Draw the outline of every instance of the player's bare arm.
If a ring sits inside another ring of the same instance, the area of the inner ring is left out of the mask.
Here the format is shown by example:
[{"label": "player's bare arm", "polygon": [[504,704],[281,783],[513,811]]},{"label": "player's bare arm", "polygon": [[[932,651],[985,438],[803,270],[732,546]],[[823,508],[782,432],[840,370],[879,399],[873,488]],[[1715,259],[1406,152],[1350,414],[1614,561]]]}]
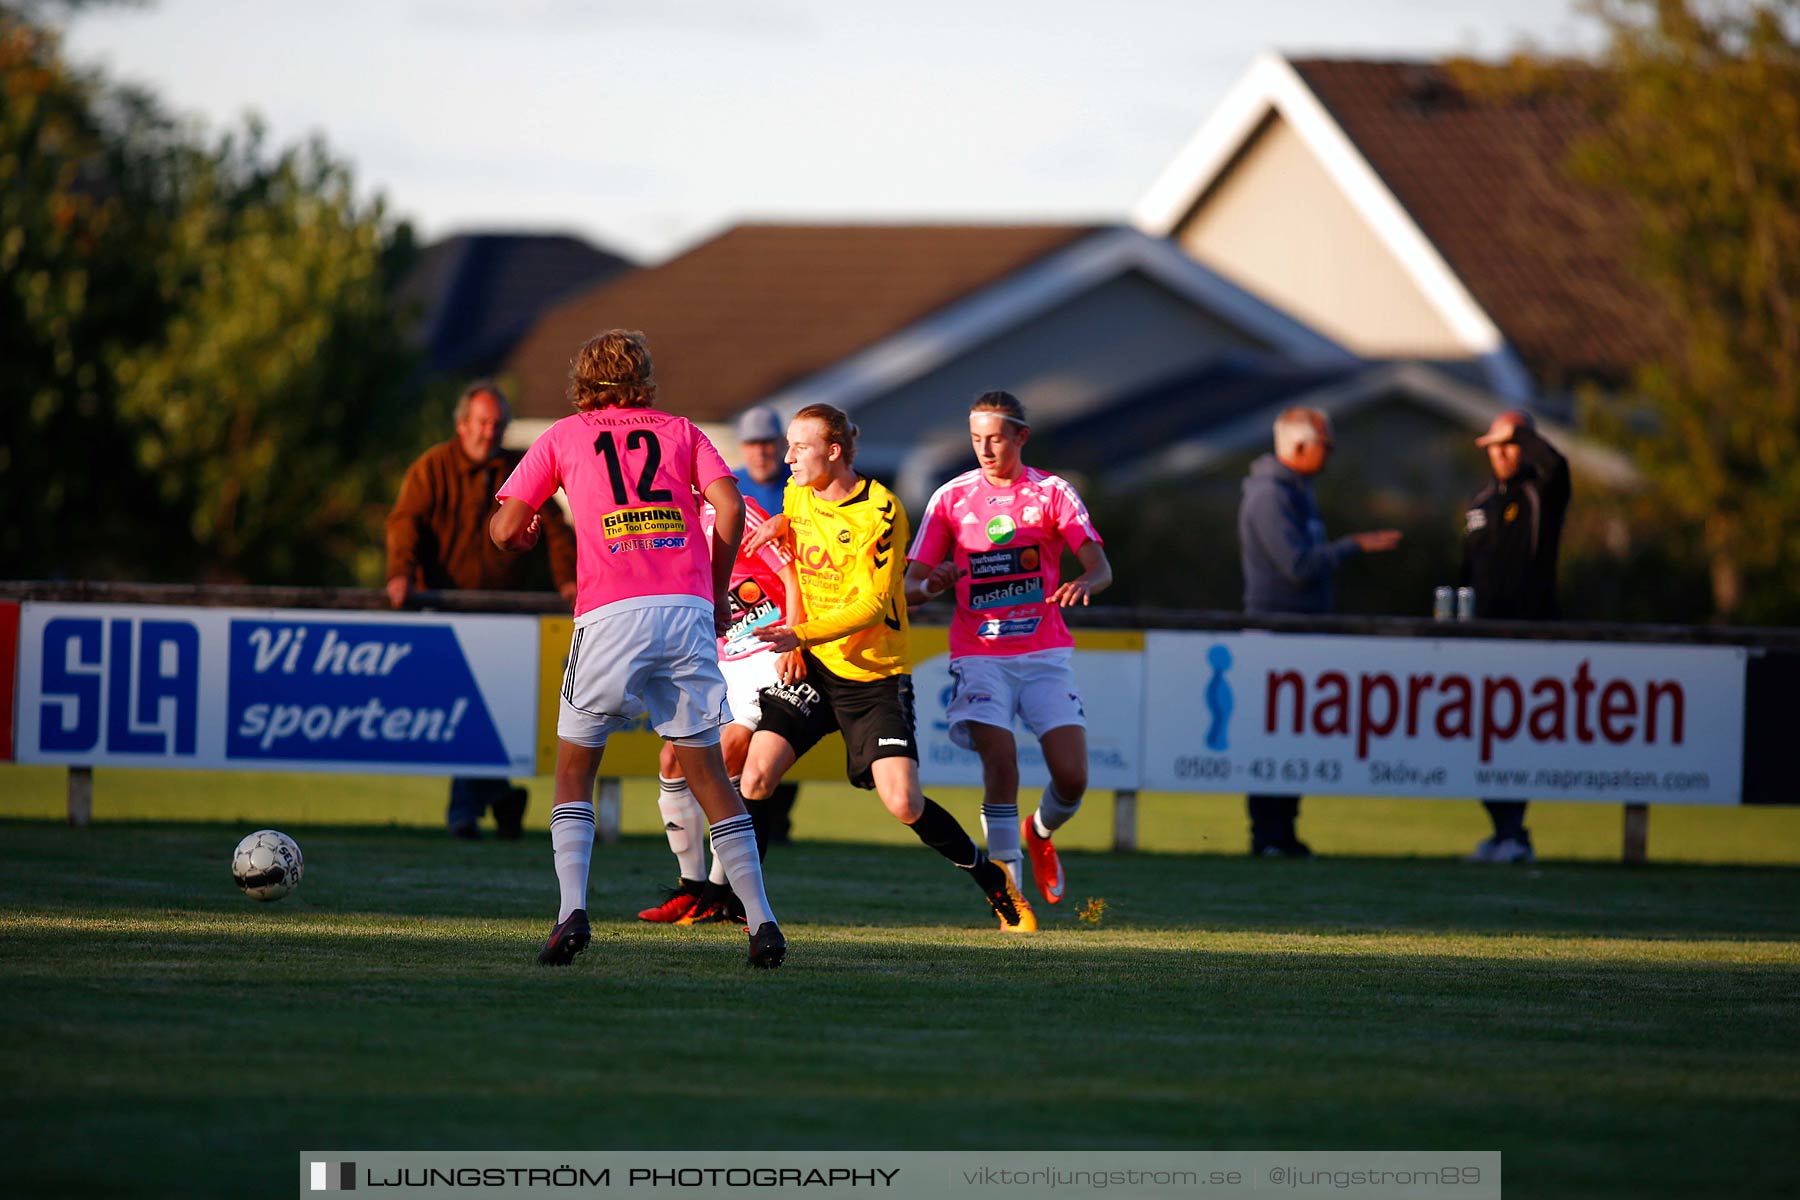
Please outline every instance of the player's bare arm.
[{"label": "player's bare arm", "polygon": [[744,505],[735,479],[728,475],[719,477],[706,487],[704,498],[715,509],[711,563],[712,567],[716,632],[722,637],[730,628],[729,586],[734,564],[738,556],[743,539]]},{"label": "player's bare arm", "polygon": [[1087,541],[1075,553],[1084,570],[1082,575],[1062,583],[1050,598],[1051,602],[1067,608],[1076,604],[1087,605],[1091,597],[1111,584],[1113,577],[1110,564],[1101,545],[1093,541]]},{"label": "player's bare arm", "polygon": [[[827,613],[808,613],[808,630],[804,640],[794,627],[787,625],[770,626],[756,631],[756,636],[777,651],[784,653],[845,638],[882,622],[887,615],[894,573],[900,571],[900,560],[890,554],[887,565],[871,578],[869,587],[851,603]],[[855,554],[872,554],[876,539],[871,537],[856,548]]]},{"label": "player's bare arm", "polygon": [[525,552],[535,547],[541,534],[541,519],[535,509],[521,499],[508,496],[490,520],[489,535],[499,548],[512,552]]},{"label": "player's bare arm", "polygon": [[947,559],[934,567],[915,561],[909,563],[905,583],[905,596],[909,608],[917,607],[930,601],[951,588],[964,572],[957,567],[953,559]]}]

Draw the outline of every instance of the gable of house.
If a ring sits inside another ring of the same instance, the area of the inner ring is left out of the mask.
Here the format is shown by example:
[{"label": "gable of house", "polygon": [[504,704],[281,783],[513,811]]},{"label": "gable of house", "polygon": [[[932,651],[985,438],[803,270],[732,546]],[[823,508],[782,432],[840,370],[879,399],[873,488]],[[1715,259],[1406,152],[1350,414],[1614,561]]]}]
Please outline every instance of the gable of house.
[{"label": "gable of house", "polygon": [[1366,357],[1458,358],[1470,351],[1394,252],[1356,210],[1287,117],[1271,111],[1206,198],[1174,232],[1175,240],[1196,258],[1255,289]]},{"label": "gable of house", "polygon": [[1140,226],[1175,238],[1188,250],[1366,355],[1480,363],[1491,388],[1515,400],[1587,380],[1616,385],[1670,336],[1667,315],[1630,272],[1630,227],[1622,203],[1571,182],[1562,169],[1572,146],[1595,126],[1572,92],[1506,97],[1463,86],[1493,69],[1473,65],[1300,59],[1261,56],[1147,195],[1137,211]]},{"label": "gable of house", "polygon": [[1557,389],[1582,380],[1618,384],[1673,337],[1671,317],[1632,270],[1634,225],[1627,201],[1574,182],[1566,164],[1576,144],[1597,131],[1597,122],[1573,88],[1542,90],[1509,98],[1484,94],[1502,69],[1472,63],[1444,64],[1300,60],[1294,66],[1486,311],[1536,378]]}]

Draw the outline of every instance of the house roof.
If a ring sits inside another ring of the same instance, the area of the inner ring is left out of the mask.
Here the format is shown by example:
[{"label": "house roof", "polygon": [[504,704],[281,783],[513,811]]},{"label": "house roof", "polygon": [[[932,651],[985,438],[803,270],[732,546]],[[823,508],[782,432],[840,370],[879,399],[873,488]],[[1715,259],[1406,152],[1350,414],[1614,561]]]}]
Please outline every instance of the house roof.
[{"label": "house roof", "polygon": [[517,413],[526,418],[560,417],[569,411],[564,397],[569,360],[587,338],[610,327],[642,329],[649,337],[660,391],[671,408],[700,421],[719,421],[1095,231],[1093,226],[831,225],[746,224],[731,229],[670,261],[582,291],[545,312],[508,357],[505,370],[515,382]]},{"label": "house roof", "polygon": [[1632,227],[1627,203],[1571,182],[1563,170],[1574,143],[1595,130],[1594,118],[1571,92],[1500,101],[1468,93],[1458,81],[1501,69],[1463,63],[1456,74],[1436,63],[1300,59],[1292,65],[1464,282],[1538,380],[1558,385],[1583,376],[1617,381],[1668,341],[1668,315],[1630,271]]},{"label": "house roof", "polygon": [[572,236],[523,234],[468,234],[449,237],[426,246],[395,291],[396,302],[407,315],[410,336],[425,355],[431,372],[492,369],[542,310],[567,294],[630,270],[631,262]]},{"label": "house roof", "polygon": [[1056,447],[1060,460],[1093,473],[1130,475],[1137,468],[1120,464],[1140,464],[1165,449],[1205,435],[1238,420],[1244,413],[1289,407],[1294,400],[1373,369],[1364,362],[1298,365],[1275,357],[1242,352],[1221,356],[1194,369],[1182,371],[1118,398],[1115,403],[1044,431],[1044,439]]},{"label": "house roof", "polygon": [[1663,309],[1629,271],[1630,229],[1625,204],[1569,181],[1561,169],[1572,146],[1594,123],[1575,95],[1542,92],[1510,100],[1469,92],[1457,83],[1501,68],[1423,62],[1310,59],[1260,56],[1138,205],[1137,219],[1148,231],[1168,235],[1186,222],[1272,114],[1287,120],[1470,352],[1487,363],[1495,389],[1518,399],[1529,393],[1525,372],[1543,386],[1560,387],[1583,377],[1616,382],[1668,340],[1670,323]]},{"label": "house roof", "polygon": [[1187,255],[1172,243],[1125,226],[1107,226],[984,287],[767,398],[786,413],[818,401],[851,411],[970,351],[982,342],[1074,302],[1082,293],[1124,275],[1137,275],[1231,328],[1248,341],[1297,363],[1351,363],[1356,355],[1280,308],[1272,305]]}]

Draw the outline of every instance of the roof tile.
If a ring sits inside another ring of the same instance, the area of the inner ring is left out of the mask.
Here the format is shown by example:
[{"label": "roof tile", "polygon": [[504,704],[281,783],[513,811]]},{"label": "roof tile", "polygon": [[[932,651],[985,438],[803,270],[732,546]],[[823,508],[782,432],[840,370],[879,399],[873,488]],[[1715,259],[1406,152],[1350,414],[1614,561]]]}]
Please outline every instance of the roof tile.
[{"label": "roof tile", "polygon": [[611,327],[644,330],[653,352],[661,398],[672,410],[702,421],[719,421],[939,310],[1090,233],[1094,226],[820,225],[739,225],[660,266],[640,270],[576,294],[544,314],[509,356],[505,372],[517,382],[516,410],[524,417],[550,418],[567,414],[565,390],[569,361],[586,338]]},{"label": "roof tile", "polygon": [[1499,328],[1540,384],[1556,389],[1586,378],[1615,384],[1668,343],[1673,325],[1666,310],[1631,272],[1631,223],[1626,203],[1571,182],[1561,168],[1575,142],[1595,128],[1593,119],[1574,95],[1543,95],[1504,101],[1465,92],[1444,64],[1389,61],[1298,59],[1292,65]]}]

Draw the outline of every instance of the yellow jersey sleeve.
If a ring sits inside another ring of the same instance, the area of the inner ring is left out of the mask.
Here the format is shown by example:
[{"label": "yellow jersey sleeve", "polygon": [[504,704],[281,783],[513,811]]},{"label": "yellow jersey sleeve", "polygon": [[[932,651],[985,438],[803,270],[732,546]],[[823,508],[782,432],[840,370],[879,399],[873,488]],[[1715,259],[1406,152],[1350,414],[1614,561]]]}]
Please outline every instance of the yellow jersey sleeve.
[{"label": "yellow jersey sleeve", "polygon": [[852,497],[840,502],[820,501],[811,489],[791,488],[785,501],[808,619],[794,628],[797,636],[825,668],[843,679],[870,680],[908,673],[906,606],[904,596],[905,549],[910,533],[906,512],[896,496],[876,481],[864,480]]}]

